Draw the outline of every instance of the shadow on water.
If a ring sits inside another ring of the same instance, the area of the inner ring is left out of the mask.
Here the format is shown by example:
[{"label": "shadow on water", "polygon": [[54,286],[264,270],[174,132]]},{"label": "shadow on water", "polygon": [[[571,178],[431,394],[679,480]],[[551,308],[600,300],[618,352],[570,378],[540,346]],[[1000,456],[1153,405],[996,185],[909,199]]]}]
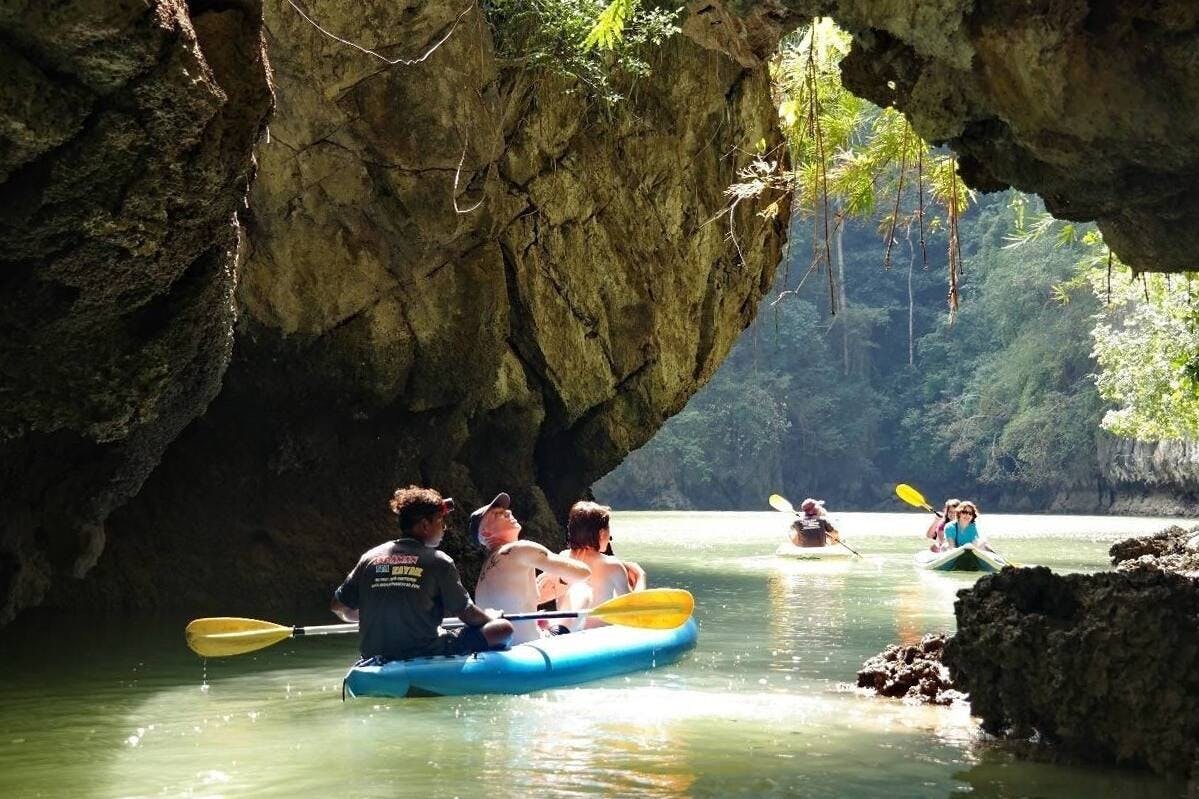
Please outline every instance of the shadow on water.
[{"label": "shadow on water", "polygon": [[970,788],[970,795],[982,799],[1055,799],[1062,796],[1087,796],[1108,799],[1143,799],[1148,796],[1195,798],[1186,781],[1179,779],[1163,779],[1156,782],[1152,793],[1147,792],[1144,773],[1131,770],[1084,765],[1065,765],[1032,761],[1015,755],[998,746],[982,749],[977,761],[969,768],[953,775]]}]

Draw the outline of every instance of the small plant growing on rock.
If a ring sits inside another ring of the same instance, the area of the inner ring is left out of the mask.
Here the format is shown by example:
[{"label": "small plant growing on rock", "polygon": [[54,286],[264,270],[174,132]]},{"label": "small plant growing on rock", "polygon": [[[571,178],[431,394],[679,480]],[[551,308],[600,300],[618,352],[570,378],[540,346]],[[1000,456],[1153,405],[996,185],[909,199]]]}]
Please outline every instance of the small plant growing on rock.
[{"label": "small plant growing on rock", "polygon": [[679,32],[677,22],[683,8],[662,7],[638,0],[489,0],[484,7],[500,57],[529,69],[539,69],[565,78],[583,92],[607,105],[618,103],[624,96],[619,88],[651,74],[651,67],[646,58],[647,51]]}]

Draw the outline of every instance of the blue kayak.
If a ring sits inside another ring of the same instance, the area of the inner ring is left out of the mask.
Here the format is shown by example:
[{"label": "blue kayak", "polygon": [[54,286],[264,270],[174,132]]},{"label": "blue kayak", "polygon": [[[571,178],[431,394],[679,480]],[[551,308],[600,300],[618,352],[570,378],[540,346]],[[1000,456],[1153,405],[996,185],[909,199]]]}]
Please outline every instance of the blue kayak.
[{"label": "blue kayak", "polygon": [[518,645],[506,650],[464,656],[421,658],[350,668],[343,683],[350,696],[416,697],[425,696],[454,696],[472,694],[517,694],[576,684],[674,663],[697,644],[697,626],[692,618],[681,626],[668,630],[609,626],[547,638]]}]

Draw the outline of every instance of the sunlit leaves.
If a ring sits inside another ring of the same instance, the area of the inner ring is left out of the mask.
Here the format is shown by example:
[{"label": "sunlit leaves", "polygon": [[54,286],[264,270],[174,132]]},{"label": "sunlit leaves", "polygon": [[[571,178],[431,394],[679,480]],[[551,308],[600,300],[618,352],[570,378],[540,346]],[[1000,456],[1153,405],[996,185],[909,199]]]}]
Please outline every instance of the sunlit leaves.
[{"label": "sunlit leaves", "polygon": [[[727,192],[733,205],[750,196],[791,193],[796,214],[812,218],[818,229],[833,230],[848,217],[877,218],[884,237],[884,262],[889,264],[890,246],[897,230],[917,224],[922,232],[944,227],[950,229],[950,309],[956,308],[956,277],[960,269],[956,232],[957,219],[975,197],[956,174],[956,162],[951,153],[930,147],[911,127],[906,118],[892,107],[881,109],[849,92],[841,82],[840,62],[849,52],[852,39],[829,19],[818,19],[785,40],[772,66],[780,124],[787,140],[792,168],[779,167],[773,175],[755,174],[741,186],[731,186]],[[826,260],[830,251],[827,245],[816,249]]]},{"label": "sunlit leaves", "polygon": [[635,0],[613,0],[601,12],[597,18],[594,25],[583,42],[584,49],[589,50],[596,47],[607,50],[613,50],[623,38],[626,23],[640,3]]}]

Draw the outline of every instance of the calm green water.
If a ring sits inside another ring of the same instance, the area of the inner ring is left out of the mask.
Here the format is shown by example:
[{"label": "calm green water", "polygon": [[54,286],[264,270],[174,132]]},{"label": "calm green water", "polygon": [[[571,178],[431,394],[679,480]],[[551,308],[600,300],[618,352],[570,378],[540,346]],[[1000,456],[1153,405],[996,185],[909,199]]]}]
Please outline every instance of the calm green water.
[{"label": "calm green water", "polygon": [[[253,655],[202,663],[183,646],[182,629],[58,628],[27,637],[19,650],[9,641],[0,659],[0,797],[442,797],[605,796],[1008,797],[1178,797],[1187,787],[1131,772],[1060,767],[1018,761],[985,741],[964,708],[929,708],[863,695],[850,687],[861,662],[890,643],[952,628],[953,595],[972,578],[917,571],[910,562],[928,517],[916,514],[837,514],[849,542],[868,556],[863,562],[794,563],[770,556],[788,521],[778,513],[624,513],[613,524],[616,548],[648,568],[652,585],[686,587],[696,595],[701,642],[689,660],[657,671],[529,696],[341,702],[340,678],[355,653],[351,636],[289,641]],[[1092,571],[1105,567],[1107,546],[1116,538],[1159,530],[1167,520],[984,515],[979,524],[1000,550],[1019,562],[1046,564],[1060,571]],[[321,615],[294,621],[328,623]]]}]

